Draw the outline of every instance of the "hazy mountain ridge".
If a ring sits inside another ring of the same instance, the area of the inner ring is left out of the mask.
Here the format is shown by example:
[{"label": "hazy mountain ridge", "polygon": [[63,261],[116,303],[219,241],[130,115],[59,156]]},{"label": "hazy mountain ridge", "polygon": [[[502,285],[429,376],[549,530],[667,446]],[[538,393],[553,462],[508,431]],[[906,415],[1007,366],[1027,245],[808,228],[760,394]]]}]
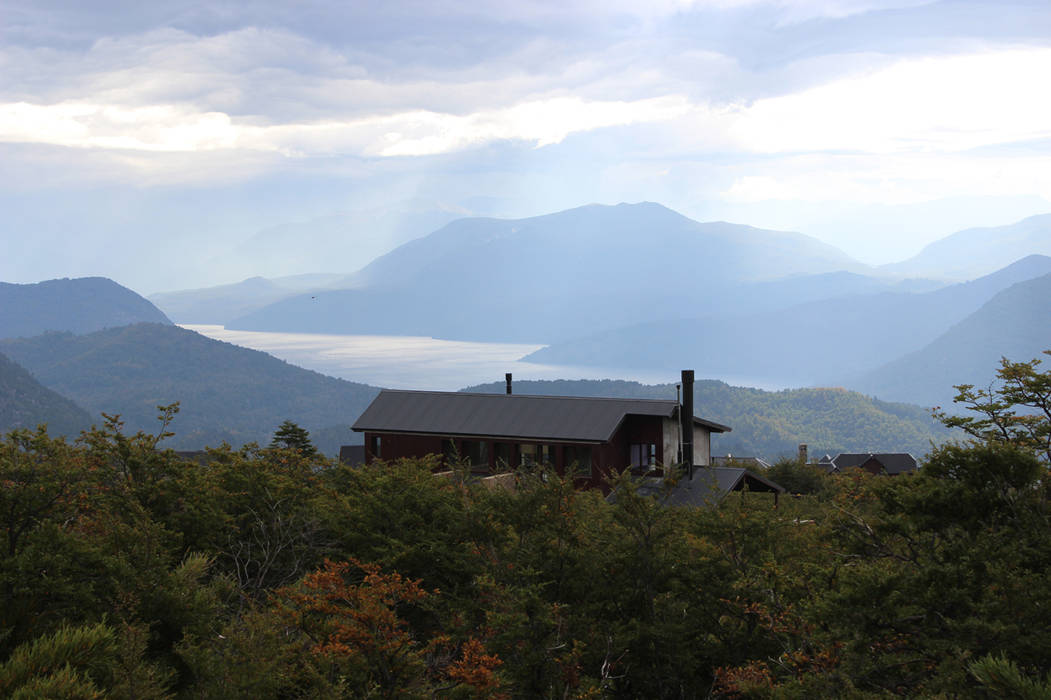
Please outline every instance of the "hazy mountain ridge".
[{"label": "hazy mountain ridge", "polygon": [[0,353],[0,435],[19,428],[34,429],[40,424],[47,424],[50,435],[62,435],[73,437],[92,425],[91,416],[82,408],[69,399],[42,385],[27,370],[4,355]]},{"label": "hazy mountain ridge", "polygon": [[101,277],[71,278],[44,281],[34,284],[12,284],[0,282],[0,338],[30,337],[49,331],[66,331],[74,333],[88,333],[103,329],[141,322],[167,324],[172,323],[164,314],[145,298],[109,279]]},{"label": "hazy mountain ridge", "polygon": [[[842,389],[798,389],[775,392],[732,386],[716,380],[698,380],[695,385],[695,415],[731,426],[732,432],[712,435],[712,454],[762,457],[770,460],[795,454],[799,443],[807,443],[812,454],[871,451],[907,451],[921,458],[933,444],[951,438],[950,432],[932,418],[929,411],[914,405],[884,402]],[[516,394],[676,399],[676,384],[645,385],[637,382],[614,380],[571,380],[541,381],[515,380],[512,385]],[[504,383],[488,383],[465,388],[463,392],[504,393]]]},{"label": "hazy mountain ridge", "polygon": [[890,400],[908,400],[928,405],[949,406],[956,393],[952,386],[967,383],[984,389],[992,382],[1002,356],[1014,361],[1027,361],[1034,358],[1047,359],[1041,352],[1051,348],[1051,274],[1015,284],[999,293],[978,309],[922,348],[873,370],[851,384],[862,391]]},{"label": "hazy mountain ridge", "polygon": [[880,272],[897,275],[938,277],[949,279],[971,279],[991,272],[1023,257],[1034,254],[1051,255],[1051,213],[1033,216],[1004,226],[970,228],[949,235],[928,245],[916,256],[898,263],[880,266]]},{"label": "hazy mountain ridge", "polygon": [[725,286],[808,273],[867,270],[841,251],[802,234],[770,231],[730,223],[698,223],[656,203],[609,206],[594,205],[521,220],[462,219],[387,253],[344,281],[356,289],[289,298],[226,324],[231,329],[339,333],[387,333],[475,340],[543,342],[635,321],[682,316],[685,308],[709,304],[711,295],[725,293]]},{"label": "hazy mountain ridge", "polygon": [[785,309],[750,315],[734,313],[629,326],[552,345],[522,359],[531,362],[568,365],[676,368],[686,366],[704,367],[705,373],[728,376],[748,376],[762,382],[798,385],[840,383],[844,378],[881,365],[890,359],[923,347],[1000,292],[1018,282],[1051,272],[1051,257],[1032,255],[983,278],[923,293],[881,293],[840,297],[810,302]]},{"label": "hazy mountain ridge", "polygon": [[375,387],[344,381],[290,365],[267,354],[210,339],[179,327],[154,324],[138,324],[79,336],[68,333],[50,333],[32,338],[0,341],[0,350],[33,372],[42,384],[67,396],[97,415],[101,411],[120,414],[130,430],[157,431],[156,406],[179,401],[182,408],[172,427],[176,434],[169,445],[192,450],[226,441],[235,445],[250,441],[267,442],[275,428],[287,418],[316,433],[336,425],[345,428],[343,439],[319,446],[331,455],[338,446],[356,441],[348,427],[379,391]]},{"label": "hazy mountain ridge", "polygon": [[299,295],[305,291],[321,290],[344,277],[338,274],[309,274],[290,277],[269,279],[256,276],[237,283],[206,288],[165,292],[150,295],[149,300],[164,311],[166,315],[177,323],[222,324],[232,319],[264,307],[279,300]]}]

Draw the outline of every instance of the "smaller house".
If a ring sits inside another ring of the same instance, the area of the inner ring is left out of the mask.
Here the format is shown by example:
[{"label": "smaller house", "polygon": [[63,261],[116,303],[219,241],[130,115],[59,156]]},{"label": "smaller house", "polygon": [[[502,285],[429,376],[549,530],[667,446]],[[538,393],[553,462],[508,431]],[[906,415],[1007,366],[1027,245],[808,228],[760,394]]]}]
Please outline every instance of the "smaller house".
[{"label": "smaller house", "polygon": [[860,468],[872,474],[894,476],[915,471],[919,468],[917,461],[910,453],[842,453],[833,458],[824,458],[818,463],[827,469],[829,473],[839,473],[852,468]]}]

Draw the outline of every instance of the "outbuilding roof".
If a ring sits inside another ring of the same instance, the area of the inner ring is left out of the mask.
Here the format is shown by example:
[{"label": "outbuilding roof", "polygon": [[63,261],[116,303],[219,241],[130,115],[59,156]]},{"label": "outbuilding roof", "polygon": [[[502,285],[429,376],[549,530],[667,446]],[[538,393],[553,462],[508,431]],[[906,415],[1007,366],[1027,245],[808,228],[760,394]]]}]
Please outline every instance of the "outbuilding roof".
[{"label": "outbuilding roof", "polygon": [[[383,390],[352,426],[355,431],[477,436],[601,443],[610,440],[627,415],[644,415],[671,418],[677,415],[678,405],[675,400],[601,398],[388,390]],[[729,427],[694,417],[694,422],[714,432],[729,432]]]},{"label": "outbuilding roof", "polygon": [[860,467],[871,459],[881,464],[887,474],[893,475],[917,470],[917,461],[910,453],[841,453],[830,462],[839,471],[855,467]]},{"label": "outbuilding roof", "polygon": [[743,468],[719,467],[695,467],[692,480],[685,474],[679,477],[677,482],[670,488],[659,479],[649,480],[639,487],[639,494],[652,495],[662,499],[665,504],[675,506],[705,507],[717,505],[725,496],[734,491],[742,491],[784,493],[785,489],[776,483]]}]

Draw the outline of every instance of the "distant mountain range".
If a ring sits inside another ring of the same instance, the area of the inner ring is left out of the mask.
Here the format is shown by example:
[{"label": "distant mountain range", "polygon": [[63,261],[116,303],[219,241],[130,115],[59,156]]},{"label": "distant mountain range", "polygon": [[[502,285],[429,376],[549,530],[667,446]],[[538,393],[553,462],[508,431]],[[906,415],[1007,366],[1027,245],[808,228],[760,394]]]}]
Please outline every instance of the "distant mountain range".
[{"label": "distant mountain range", "polygon": [[387,253],[337,285],[347,289],[285,299],[225,324],[228,329],[301,332],[420,335],[467,340],[549,342],[631,322],[682,317],[711,306],[713,298],[726,296],[729,287],[803,274],[863,271],[867,268],[838,250],[807,236],[725,223],[699,223],[657,204],[644,203],[609,206],[592,205],[545,216],[516,220],[462,219]]},{"label": "distant mountain range", "polygon": [[906,400],[924,405],[949,407],[956,393],[952,386],[967,383],[983,389],[992,382],[1002,357],[1015,361],[1026,361],[1036,358],[1049,361],[1041,352],[1051,348],[1051,274],[1016,284],[1000,292],[974,312],[954,325],[922,348],[890,362],[866,374],[852,383],[858,390],[890,400]]},{"label": "distant mountain range", "polygon": [[917,276],[961,280],[970,279],[987,274],[1023,257],[1033,254],[1051,256],[1051,213],[1030,217],[1007,226],[973,228],[960,231],[928,245],[919,254],[903,262],[886,265],[880,268],[880,272],[901,276]]},{"label": "distant mountain range", "polygon": [[[904,451],[921,458],[933,445],[951,438],[951,433],[931,417],[930,412],[917,406],[883,402],[841,389],[802,389],[774,392],[731,386],[721,381],[701,380],[695,383],[695,412],[698,416],[731,426],[732,432],[712,435],[712,455],[758,456],[769,460],[796,454],[799,443],[806,443],[812,455],[819,456],[824,453]],[[675,384],[646,385],[635,382],[603,380],[560,380],[556,381],[514,381],[514,393],[568,396],[600,396],[634,398],[676,398]],[[490,383],[463,389],[470,392],[503,393],[504,383]]]},{"label": "distant mountain range", "polygon": [[[895,358],[923,347],[1005,289],[1020,282],[1051,272],[1051,257],[1033,255],[979,279],[923,293],[882,292],[874,294],[851,294],[756,314],[711,313],[703,317],[634,325],[548,346],[522,359],[543,364],[627,367],[664,368],[698,367],[707,376],[734,376],[783,385],[850,384],[848,379]],[[894,395],[899,400],[917,400],[906,395]],[[1051,296],[1042,303],[1051,311]]]},{"label": "distant mountain range", "polygon": [[119,413],[129,430],[157,431],[156,406],[179,401],[182,408],[173,426],[176,435],[165,445],[193,450],[225,441],[236,446],[251,441],[267,443],[278,425],[288,418],[315,434],[329,435],[328,442],[318,445],[328,454],[334,454],[340,444],[351,444],[357,437],[348,428],[379,390],[373,387],[340,380],[294,366],[266,354],[214,340],[171,325],[138,324],[86,334],[49,333],[31,338],[0,341],[0,351],[31,371],[47,387],[71,398],[97,417],[102,412]]},{"label": "distant mountain range", "polygon": [[72,401],[40,384],[28,371],[0,353],[0,435],[16,429],[34,429],[41,424],[47,424],[51,435],[77,436],[81,430],[89,428],[92,423],[90,415]]},{"label": "distant mountain range", "polygon": [[109,279],[100,277],[57,279],[33,284],[12,284],[0,282],[0,338],[29,337],[49,331],[67,331],[73,333],[87,333],[106,328],[141,322],[171,324],[170,320],[151,303],[139,295]]},{"label": "distant mountain range", "polygon": [[250,278],[238,283],[207,288],[160,293],[149,296],[149,300],[177,323],[206,324],[222,325],[231,320],[262,308],[277,301],[301,294],[306,291],[323,289],[343,279],[346,275],[334,274],[305,274],[295,276],[270,279],[259,277]]}]

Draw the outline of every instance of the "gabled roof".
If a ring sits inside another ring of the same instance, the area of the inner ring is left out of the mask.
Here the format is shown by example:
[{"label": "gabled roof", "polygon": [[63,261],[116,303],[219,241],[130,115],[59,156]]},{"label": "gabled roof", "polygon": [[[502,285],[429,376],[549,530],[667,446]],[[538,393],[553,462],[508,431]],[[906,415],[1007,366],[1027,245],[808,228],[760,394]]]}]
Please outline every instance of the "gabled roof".
[{"label": "gabled roof", "polygon": [[639,493],[646,495],[654,495],[662,499],[666,505],[700,507],[717,505],[729,492],[747,490],[755,492],[765,492],[784,493],[785,489],[779,485],[744,468],[718,467],[695,467],[692,480],[684,473],[668,491],[660,479],[647,480],[639,489]]},{"label": "gabled roof", "polygon": [[[677,401],[665,400],[569,397],[389,390],[383,390],[351,427],[355,431],[499,437],[523,439],[569,441],[600,443],[609,441],[627,415],[645,415],[672,418],[677,414]],[[729,427],[694,417],[694,422],[714,432],[729,432]]]},{"label": "gabled roof", "polygon": [[873,459],[882,465],[887,474],[899,474],[903,472],[913,471],[917,470],[917,461],[910,453],[841,453],[831,461],[835,469],[841,471],[849,468],[858,467]]}]

